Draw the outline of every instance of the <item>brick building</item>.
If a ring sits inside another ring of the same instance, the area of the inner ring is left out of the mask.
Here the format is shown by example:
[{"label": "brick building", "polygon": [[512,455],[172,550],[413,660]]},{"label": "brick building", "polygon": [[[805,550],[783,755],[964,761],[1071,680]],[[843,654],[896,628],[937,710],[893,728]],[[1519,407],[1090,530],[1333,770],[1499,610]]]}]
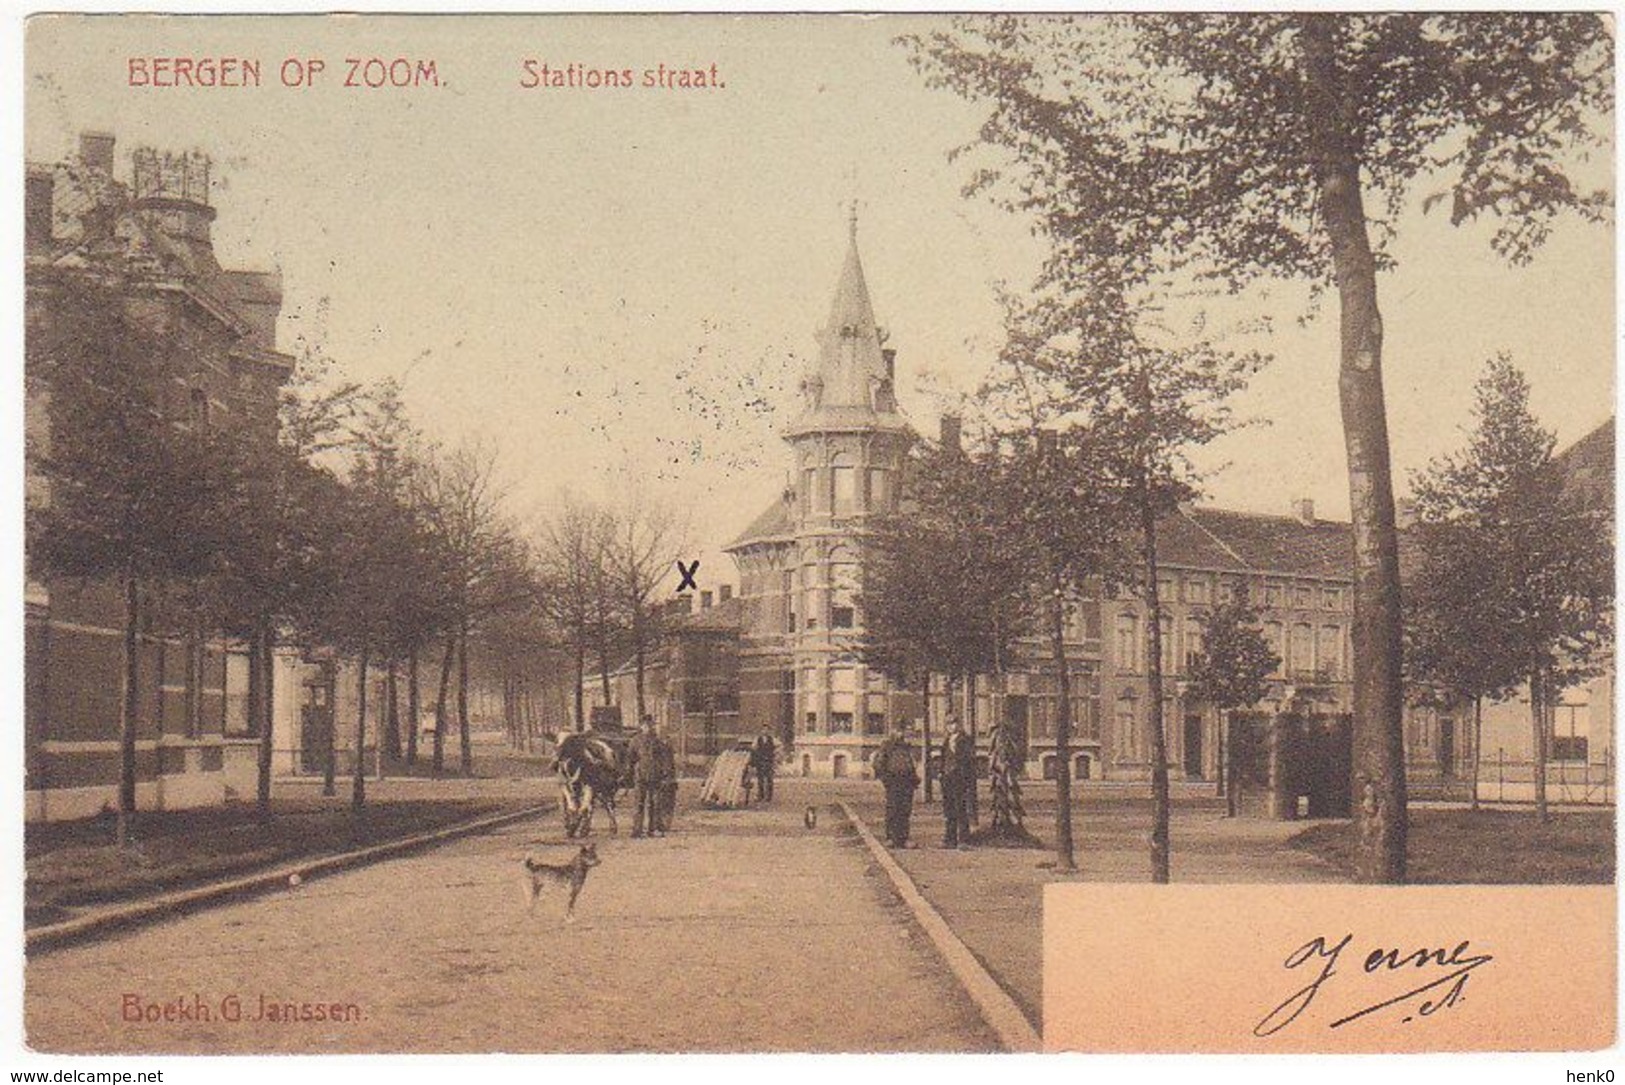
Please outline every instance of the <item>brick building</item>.
[{"label": "brick building", "polygon": [[[87,132],[74,162],[28,165],[25,212],[26,319],[30,337],[74,318],[64,300],[77,280],[111,264],[133,270],[121,296],[130,313],[186,349],[174,351],[160,402],[177,427],[275,427],[277,391],[290,374],[293,360],[275,349],[282,288],[278,273],[221,268],[212,245],[211,166],[206,156],[136,150],[127,171],[115,172],[115,137]],[[109,583],[43,579],[30,570],[26,586],[25,784],[29,819],[89,816],[116,802],[119,776],[119,718],[123,601]],[[138,808],[152,809],[220,802],[233,783],[252,793],[255,745],[247,713],[247,656],[217,632],[174,637],[148,627],[140,638],[136,769]],[[26,376],[27,502],[49,502],[49,488],[33,468],[33,454],[50,449],[50,381],[31,367]]]}]

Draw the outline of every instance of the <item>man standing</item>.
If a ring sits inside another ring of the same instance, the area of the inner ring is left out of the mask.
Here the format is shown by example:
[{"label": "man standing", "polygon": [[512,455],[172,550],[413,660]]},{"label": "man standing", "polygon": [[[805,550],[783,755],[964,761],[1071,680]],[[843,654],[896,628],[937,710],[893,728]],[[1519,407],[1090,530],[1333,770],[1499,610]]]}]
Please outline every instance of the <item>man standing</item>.
[{"label": "man standing", "polygon": [[945,824],[944,847],[969,848],[971,802],[975,786],[975,754],[974,741],[968,733],[962,720],[950,715],[948,722],[948,733],[942,745],[941,756],[942,789]]},{"label": "man standing", "polygon": [[656,731],[653,718],[645,714],[642,720],[640,733],[633,741],[631,748],[632,770],[636,807],[632,836],[636,838],[644,835],[646,827],[651,834],[659,829],[659,798],[662,780],[662,758],[660,748],[663,744]]},{"label": "man standing", "polygon": [[876,752],[873,762],[875,775],[882,782],[886,797],[886,834],[888,845],[902,849],[907,846],[914,791],[920,782],[912,748],[908,742],[903,728],[900,724]]},{"label": "man standing", "polygon": [[652,829],[663,836],[669,831],[673,819],[678,785],[674,750],[671,744],[656,732],[657,765],[656,804],[657,819]]},{"label": "man standing", "polygon": [[751,753],[751,764],[757,780],[757,789],[761,802],[771,802],[773,798],[776,761],[776,744],[768,728],[764,726],[755,741]]}]

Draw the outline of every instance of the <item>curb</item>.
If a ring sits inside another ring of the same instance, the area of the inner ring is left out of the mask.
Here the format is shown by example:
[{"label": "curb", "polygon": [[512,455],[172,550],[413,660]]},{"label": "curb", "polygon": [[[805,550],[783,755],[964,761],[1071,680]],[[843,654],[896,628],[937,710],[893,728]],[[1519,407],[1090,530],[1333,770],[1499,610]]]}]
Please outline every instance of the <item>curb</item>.
[{"label": "curb", "polygon": [[374,845],[367,848],[285,864],[271,869],[195,888],[170,892],[133,904],[36,928],[25,931],[25,951],[29,953],[62,948],[196,909],[280,887],[286,887],[290,876],[296,874],[302,878],[348,869],[553,811],[551,803],[455,825],[421,835]]},{"label": "curb", "polygon": [[912,878],[877,840],[867,826],[844,799],[838,804],[864,842],[875,860],[887,874],[895,889],[1006,1050],[1014,1053],[1043,1051],[1041,1038],[1019,1007],[976,958],[919,890]]}]

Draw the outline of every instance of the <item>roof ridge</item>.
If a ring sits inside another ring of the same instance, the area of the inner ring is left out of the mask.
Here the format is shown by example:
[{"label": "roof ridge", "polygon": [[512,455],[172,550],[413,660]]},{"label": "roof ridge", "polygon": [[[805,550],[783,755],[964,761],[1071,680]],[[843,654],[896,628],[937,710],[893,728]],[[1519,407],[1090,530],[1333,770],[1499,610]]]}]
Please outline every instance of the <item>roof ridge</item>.
[{"label": "roof ridge", "polygon": [[1245,569],[1251,572],[1261,572],[1249,562],[1223,539],[1210,529],[1199,522],[1192,511],[1181,508],[1176,511],[1184,516],[1202,532],[1215,542],[1224,552],[1228,554]]}]

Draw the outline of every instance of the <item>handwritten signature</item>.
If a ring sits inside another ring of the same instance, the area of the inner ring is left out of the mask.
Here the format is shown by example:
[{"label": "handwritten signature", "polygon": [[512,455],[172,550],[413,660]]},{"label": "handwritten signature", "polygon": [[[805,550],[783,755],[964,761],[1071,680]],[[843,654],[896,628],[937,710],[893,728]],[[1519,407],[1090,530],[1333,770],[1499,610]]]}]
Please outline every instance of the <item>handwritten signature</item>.
[{"label": "handwritten signature", "polygon": [[[1417,949],[1409,952],[1396,948],[1374,948],[1364,957],[1363,972],[1367,975],[1388,975],[1399,971],[1426,978],[1426,982],[1331,1021],[1330,1028],[1338,1028],[1390,1007],[1408,1007],[1421,996],[1426,995],[1403,1020],[1430,1016],[1464,1000],[1464,991],[1472,972],[1495,959],[1487,953],[1472,954],[1470,942],[1463,940],[1452,949]],[[1287,971],[1313,973],[1318,964],[1320,970],[1309,983],[1293,992],[1253,1027],[1254,1035],[1267,1038],[1292,1024],[1306,1011],[1337,971],[1341,956],[1356,937],[1351,933],[1332,943],[1327,937],[1316,937],[1295,950],[1283,961]]]}]

